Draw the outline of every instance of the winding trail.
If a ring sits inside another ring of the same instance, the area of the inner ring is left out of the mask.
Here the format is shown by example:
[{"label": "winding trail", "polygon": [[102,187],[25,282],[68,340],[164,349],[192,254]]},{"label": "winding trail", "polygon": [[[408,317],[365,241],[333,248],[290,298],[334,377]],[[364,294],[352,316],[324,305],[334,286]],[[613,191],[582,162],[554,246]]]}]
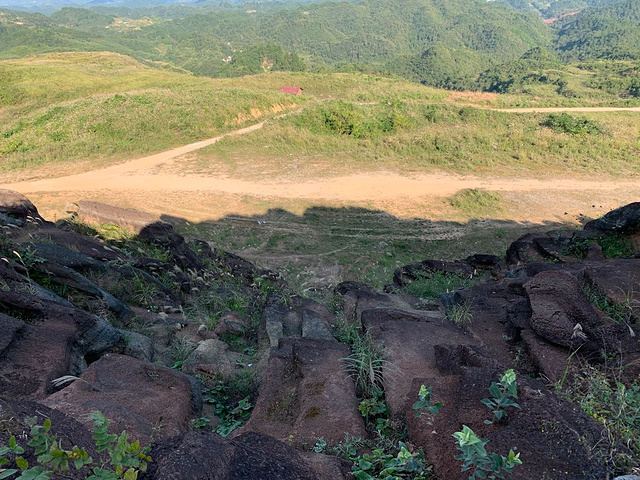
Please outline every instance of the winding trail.
[{"label": "winding trail", "polygon": [[[478,188],[505,192],[586,191],[614,191],[622,189],[640,190],[640,180],[624,181],[612,181],[564,179],[515,179],[485,178],[437,173],[411,176],[387,172],[364,173],[323,179],[280,182],[266,180],[258,182],[226,177],[191,174],[181,175],[161,173],[156,167],[173,161],[184,154],[209,146],[228,136],[244,135],[259,130],[266,124],[262,122],[205,140],[105,168],[67,176],[6,184],[0,187],[18,191],[24,194],[45,193],[58,193],[77,199],[77,192],[109,191],[108,197],[124,198],[129,193],[158,192],[175,195],[196,192],[213,196],[223,193],[228,194],[317,201],[357,202],[402,200],[450,196],[463,189]],[[502,109],[498,110],[516,113],[559,112],[596,112],[619,111],[640,112],[640,107],[628,108],[604,107],[546,108]]]}]

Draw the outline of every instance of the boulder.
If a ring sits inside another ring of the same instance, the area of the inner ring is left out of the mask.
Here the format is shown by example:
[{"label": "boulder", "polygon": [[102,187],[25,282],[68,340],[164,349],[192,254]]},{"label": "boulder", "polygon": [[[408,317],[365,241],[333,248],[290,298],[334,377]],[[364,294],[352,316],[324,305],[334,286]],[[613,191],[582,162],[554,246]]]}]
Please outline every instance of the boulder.
[{"label": "boulder", "polygon": [[247,433],[230,440],[212,434],[197,432],[189,432],[183,436],[165,440],[154,447],[151,453],[153,461],[149,466],[149,471],[141,476],[141,480],[306,480],[339,480],[348,478],[349,465],[334,457],[318,454],[306,454],[298,451],[291,446],[266,435],[255,433]]},{"label": "boulder", "polygon": [[0,189],[0,213],[3,214],[22,219],[26,218],[28,216],[39,217],[37,209],[32,202],[23,195],[15,191],[4,189]]},{"label": "boulder", "polygon": [[[449,480],[467,480],[470,472],[461,472],[462,462],[453,458],[459,453],[451,436],[466,424],[481,438],[488,440],[486,451],[506,456],[511,448],[520,454],[524,465],[515,466],[512,477],[523,480],[538,480],[544,478],[563,480],[607,478],[607,469],[605,464],[606,448],[602,439],[603,432],[599,424],[571,405],[559,399],[541,382],[518,375],[518,402],[521,408],[508,408],[506,420],[488,425],[483,420],[495,420],[493,414],[481,401],[489,396],[489,388],[492,382],[498,381],[504,369],[490,363],[483,365],[476,360],[475,365],[460,365],[458,369],[448,366],[454,373],[450,375],[421,378],[414,378],[410,398],[406,405],[406,416],[409,439],[417,446],[422,448],[437,477]],[[418,417],[411,406],[418,393],[421,385],[432,386],[432,401],[444,404],[437,416],[425,415]]]},{"label": "boulder", "polygon": [[38,298],[26,293],[8,292],[0,290],[0,303],[10,314],[20,316],[21,321],[4,316],[0,319],[2,332],[10,332],[8,336],[2,335],[5,346],[0,357],[0,391],[3,395],[18,399],[40,400],[55,390],[51,382],[55,379],[67,375],[78,375],[87,367],[87,362],[114,348],[121,339],[121,334],[110,325],[100,318],[73,307],[68,307]]},{"label": "boulder", "polygon": [[524,285],[532,310],[532,314],[530,322],[531,328],[539,335],[554,344],[574,349],[584,344],[585,349],[599,351],[603,344],[603,321],[593,306],[587,298],[576,278],[565,272],[558,271],[540,273]]},{"label": "boulder", "polygon": [[392,415],[397,418],[404,416],[404,407],[410,392],[413,378],[422,377],[436,371],[436,354],[433,346],[441,344],[476,344],[476,340],[469,334],[455,326],[441,315],[438,319],[430,318],[396,310],[372,309],[362,312],[362,324],[375,343],[383,345],[388,366],[383,370],[385,398]]},{"label": "boulder", "polygon": [[618,232],[631,233],[636,231],[640,225],[640,202],[634,202],[609,212],[600,218],[589,222],[584,226],[585,230],[597,230],[611,232]]},{"label": "boulder", "polygon": [[243,315],[236,312],[225,312],[219,319],[214,332],[217,335],[243,335],[247,330],[247,320]]},{"label": "boulder", "polygon": [[343,440],[346,433],[360,437],[366,436],[363,420],[358,410],[358,402],[353,382],[345,371],[343,359],[350,355],[348,345],[307,338],[282,338],[279,342],[277,350],[273,352],[269,358],[265,382],[260,393],[251,417],[240,432],[260,432],[286,441],[291,435],[296,446],[302,443],[313,444],[321,437],[329,443],[336,444]]},{"label": "boulder", "polygon": [[365,310],[376,309],[382,309],[402,311],[423,317],[429,317],[437,319],[442,317],[437,307],[419,298],[410,295],[400,294],[379,293],[370,287],[366,288],[362,288],[355,284],[355,288],[348,288],[350,284],[339,284],[339,290],[343,298],[343,310],[346,319],[360,324],[362,314]]},{"label": "boulder", "polygon": [[122,354],[141,360],[152,362],[154,359],[154,345],[152,339],[138,332],[123,330],[119,330],[122,337],[121,343],[118,349]]},{"label": "boulder", "polygon": [[107,354],[89,366],[80,378],[62,390],[44,399],[44,404],[82,421],[88,426],[91,422],[87,415],[99,409],[111,421],[115,432],[125,430],[135,439],[147,443],[153,433],[154,439],[161,439],[185,433],[189,428],[190,420],[199,413],[202,405],[201,390],[193,378],[171,369],[118,354]]},{"label": "boulder", "polygon": [[586,267],[584,273],[585,281],[600,292],[602,292],[611,301],[623,305],[628,305],[633,310],[637,310],[640,305],[640,259],[618,259],[594,263]]},{"label": "boulder", "polygon": [[214,375],[231,376],[235,372],[235,367],[228,354],[228,345],[222,341],[217,339],[209,339],[199,342],[197,347],[184,362],[182,368],[184,372],[191,374],[205,373]]}]

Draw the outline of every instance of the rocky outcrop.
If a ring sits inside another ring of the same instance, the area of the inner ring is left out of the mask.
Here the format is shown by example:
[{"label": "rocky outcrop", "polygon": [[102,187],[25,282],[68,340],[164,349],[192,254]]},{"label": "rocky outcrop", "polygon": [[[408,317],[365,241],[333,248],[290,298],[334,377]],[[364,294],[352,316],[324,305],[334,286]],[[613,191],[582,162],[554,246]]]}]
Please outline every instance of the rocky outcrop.
[{"label": "rocky outcrop", "polygon": [[345,433],[361,437],[366,436],[363,420],[357,409],[358,404],[354,384],[345,371],[343,360],[350,354],[349,346],[335,342],[305,338],[281,338],[276,350],[270,355],[266,379],[249,422],[241,431],[246,432],[260,432],[282,440],[293,439],[294,444],[299,445],[303,443],[314,444],[318,438],[323,438],[329,443],[338,443],[344,439]]},{"label": "rocky outcrop", "polygon": [[432,399],[444,405],[437,416],[425,415],[417,418],[410,401],[405,408],[409,437],[423,449],[438,478],[461,480],[468,478],[469,472],[461,472],[460,463],[454,459],[458,452],[451,436],[452,432],[460,431],[463,425],[467,425],[481,438],[488,440],[487,451],[506,456],[511,448],[520,454],[525,465],[516,468],[512,477],[525,480],[550,478],[562,480],[606,478],[605,449],[601,444],[602,428],[594,421],[557,398],[542,382],[531,380],[522,376],[518,377],[518,401],[520,408],[508,408],[507,420],[486,425],[484,419],[495,419],[491,411],[482,403],[482,399],[489,396],[488,389],[492,382],[497,381],[504,370],[490,361],[475,360],[470,366],[454,356],[454,362],[442,366],[443,372],[448,374],[414,379],[411,390],[411,398],[416,398],[421,385],[433,386]]},{"label": "rocky outcrop", "polygon": [[640,202],[634,202],[609,212],[602,217],[585,224],[585,230],[595,230],[617,232],[623,232],[627,233],[637,231],[640,227]]},{"label": "rocky outcrop", "polygon": [[246,433],[232,440],[226,440],[216,435],[191,432],[183,436],[170,439],[155,446],[151,453],[153,460],[148,473],[142,476],[141,480],[269,480],[338,480],[350,478],[347,473],[350,469],[350,465],[341,461],[336,458],[318,454],[304,454],[285,443],[268,436],[257,433]]},{"label": "rocky outcrop", "polygon": [[[7,313],[19,316],[20,320],[3,315],[0,319],[4,347],[0,356],[0,390],[3,396],[20,399],[40,400],[54,391],[53,380],[66,375],[78,375],[87,367],[87,360],[97,357],[115,347],[121,339],[121,333],[103,320],[76,308],[41,299],[29,294],[0,290],[0,302]],[[10,335],[4,336],[5,330]]]},{"label": "rocky outcrop", "polygon": [[168,438],[186,432],[189,428],[189,421],[199,413],[202,404],[200,388],[194,379],[171,369],[117,354],[108,354],[93,363],[75,382],[44,400],[46,405],[77,419],[85,419],[89,425],[88,415],[97,409],[112,421],[114,431],[126,430],[133,438],[147,443],[152,435],[156,439]]},{"label": "rocky outcrop", "polygon": [[475,344],[474,339],[445,319],[442,315],[437,319],[420,316],[397,310],[373,309],[362,312],[362,325],[376,344],[384,346],[385,360],[389,363],[383,371],[385,398],[392,415],[397,418],[404,415],[404,408],[410,393],[413,378],[427,375],[436,368],[436,353],[433,346],[440,344]]}]

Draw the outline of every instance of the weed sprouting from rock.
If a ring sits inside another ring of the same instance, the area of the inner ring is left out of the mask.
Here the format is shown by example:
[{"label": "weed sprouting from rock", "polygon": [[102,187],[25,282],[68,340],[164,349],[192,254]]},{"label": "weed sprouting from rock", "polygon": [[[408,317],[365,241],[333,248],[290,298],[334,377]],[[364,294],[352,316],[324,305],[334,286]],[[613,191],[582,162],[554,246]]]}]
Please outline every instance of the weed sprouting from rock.
[{"label": "weed sprouting from rock", "polygon": [[389,362],[385,359],[384,347],[374,342],[369,332],[357,337],[354,342],[352,348],[352,354],[348,357],[344,359],[346,369],[353,377],[357,387],[364,398],[373,398],[376,392],[383,389],[384,371],[389,366]]},{"label": "weed sprouting from rock", "polygon": [[505,474],[511,474],[514,467],[523,463],[519,457],[520,453],[516,454],[511,449],[507,457],[494,453],[489,455],[485,447],[489,440],[480,439],[468,426],[464,425],[462,430],[453,434],[457,442],[456,447],[461,453],[454,458],[463,461],[462,472],[471,471],[469,478],[470,480],[479,479],[500,479],[504,478]]},{"label": "weed sprouting from rock", "polygon": [[[492,398],[483,398],[482,403],[492,411],[498,423],[507,417],[507,413],[506,408],[511,407],[520,408],[519,404],[513,400],[518,398],[517,391],[517,384],[516,375],[513,369],[508,369],[501,377],[499,382],[492,382],[489,391]],[[494,422],[489,420],[485,420],[486,425]]]}]

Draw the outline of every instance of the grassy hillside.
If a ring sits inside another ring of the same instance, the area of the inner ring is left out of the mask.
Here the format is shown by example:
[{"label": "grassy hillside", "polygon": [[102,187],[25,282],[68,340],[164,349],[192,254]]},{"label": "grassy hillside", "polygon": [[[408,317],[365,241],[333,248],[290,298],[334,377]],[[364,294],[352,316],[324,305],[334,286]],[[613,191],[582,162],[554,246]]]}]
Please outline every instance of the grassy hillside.
[{"label": "grassy hillside", "polygon": [[[453,93],[398,79],[358,74],[324,74],[275,72],[232,79],[212,79],[146,66],[129,57],[105,52],[85,53],[50,54],[0,62],[0,172],[27,170],[37,177],[37,167],[62,163],[75,169],[110,163],[207,138],[289,109],[302,111],[267,125],[262,132],[226,140],[180,165],[184,170],[206,171],[210,161],[221,161],[232,170],[252,172],[252,162],[264,166],[259,170],[276,176],[293,155],[300,160],[300,171],[319,176],[326,172],[390,168],[407,171],[441,168],[463,172],[493,172],[510,175],[543,171],[548,172],[631,174],[637,173],[637,140],[640,136],[636,114],[601,114],[592,116],[601,131],[582,135],[556,131],[543,125],[549,119],[544,115],[514,115],[468,107],[533,106],[616,103],[617,94],[605,91],[606,84],[585,85],[600,78],[580,71],[570,76],[569,86],[575,93],[571,99],[557,93],[557,85],[525,85],[532,93],[487,94]],[[302,85],[306,94],[300,98],[279,94],[281,85]]]},{"label": "grassy hillside", "polygon": [[73,162],[79,160],[111,161],[210,137],[276,111],[282,110],[302,101],[281,95],[277,89],[254,91],[227,83],[147,67],[128,57],[109,53],[79,53],[75,54],[53,54],[0,62],[0,172],[20,168],[32,168],[51,162]]},{"label": "grassy hillside", "polygon": [[[263,177],[284,180],[293,173],[301,178],[315,178],[360,172],[386,170],[410,174],[442,170],[466,174],[525,177],[561,174],[571,176],[611,175],[632,176],[640,173],[637,148],[640,135],[640,124],[637,113],[604,113],[581,115],[517,114],[498,112],[444,103],[423,102],[406,100],[373,105],[364,105],[335,101],[307,108],[302,114],[286,118],[250,136],[230,138],[200,151],[187,162],[180,162],[180,171],[204,173],[213,168],[220,173],[253,180]],[[595,129],[571,127],[573,121],[580,123],[585,119]]]}]

